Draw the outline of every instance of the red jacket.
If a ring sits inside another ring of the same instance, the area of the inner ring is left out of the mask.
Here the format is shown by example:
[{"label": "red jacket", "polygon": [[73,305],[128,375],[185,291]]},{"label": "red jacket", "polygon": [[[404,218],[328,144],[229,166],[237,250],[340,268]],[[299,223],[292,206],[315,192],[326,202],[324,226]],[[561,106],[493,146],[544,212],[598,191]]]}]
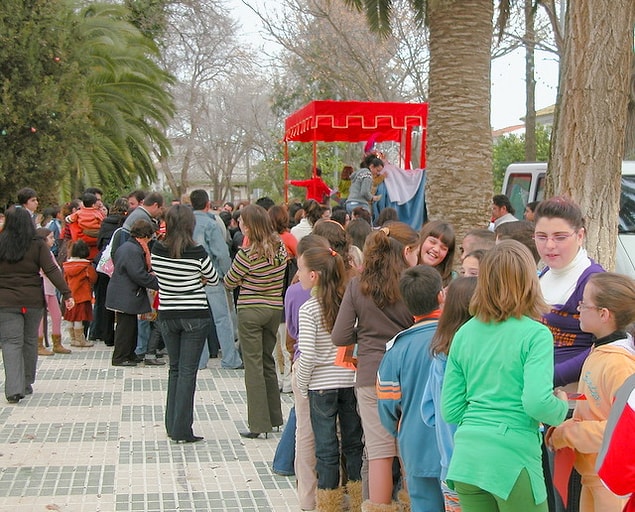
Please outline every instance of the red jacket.
[{"label": "red jacket", "polygon": [[635,512],[635,450],[635,375],[631,375],[616,394],[616,398],[607,423],[603,444],[598,457],[596,468],[601,479],[611,491],[618,495],[625,495],[632,494],[625,507],[623,512]]},{"label": "red jacket", "polygon": [[86,302],[92,300],[92,286],[97,282],[97,274],[90,260],[84,259],[71,259],[63,263],[64,275],[66,281],[71,289],[72,295],[76,303]]},{"label": "red jacket", "polygon": [[320,177],[316,176],[308,180],[291,180],[290,184],[294,186],[307,187],[306,199],[308,200],[313,199],[322,205],[325,201],[325,197],[327,198],[331,195],[331,191],[327,184]]}]

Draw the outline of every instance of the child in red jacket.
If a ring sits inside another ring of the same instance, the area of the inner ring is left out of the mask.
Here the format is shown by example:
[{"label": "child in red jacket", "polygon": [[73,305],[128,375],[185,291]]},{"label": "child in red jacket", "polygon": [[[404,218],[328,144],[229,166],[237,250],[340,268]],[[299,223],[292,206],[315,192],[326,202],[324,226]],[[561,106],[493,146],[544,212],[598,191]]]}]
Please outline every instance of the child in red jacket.
[{"label": "child in red jacket", "polygon": [[83,240],[76,240],[71,247],[71,257],[63,265],[64,275],[76,303],[73,309],[65,311],[64,318],[72,324],[69,330],[72,346],[81,347],[92,347],[94,343],[85,339],[83,322],[89,322],[93,320],[92,305],[92,288],[97,280],[97,275],[89,256],[89,248]]}]

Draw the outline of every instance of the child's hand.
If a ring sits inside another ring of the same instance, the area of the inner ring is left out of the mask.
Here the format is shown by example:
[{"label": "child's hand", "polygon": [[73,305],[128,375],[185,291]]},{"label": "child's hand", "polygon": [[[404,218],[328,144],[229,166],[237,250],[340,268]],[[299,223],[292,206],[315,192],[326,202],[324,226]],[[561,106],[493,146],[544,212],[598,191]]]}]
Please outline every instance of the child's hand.
[{"label": "child's hand", "polygon": [[556,397],[562,400],[567,401],[568,401],[568,397],[566,392],[562,389],[560,388],[553,391]]}]

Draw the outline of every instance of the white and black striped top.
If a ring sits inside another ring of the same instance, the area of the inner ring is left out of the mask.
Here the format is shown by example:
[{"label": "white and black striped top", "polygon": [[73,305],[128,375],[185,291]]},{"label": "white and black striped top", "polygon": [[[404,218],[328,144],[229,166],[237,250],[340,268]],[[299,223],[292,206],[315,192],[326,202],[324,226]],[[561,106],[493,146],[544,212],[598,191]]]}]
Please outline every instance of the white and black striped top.
[{"label": "white and black striped top", "polygon": [[209,285],[215,285],[219,283],[219,278],[205,249],[199,245],[185,250],[181,258],[171,258],[166,247],[158,241],[153,247],[151,256],[152,268],[159,280],[159,305],[158,309],[160,318],[181,318],[204,317],[210,313],[202,279],[206,279]]},{"label": "white and black striped top", "polygon": [[312,296],[299,309],[299,323],[298,346],[300,354],[296,368],[296,374],[297,384],[301,394],[306,397],[308,390],[326,390],[353,387],[355,383],[355,371],[350,369],[335,365],[338,348],[333,345],[330,334],[323,325],[323,314],[317,298]]}]

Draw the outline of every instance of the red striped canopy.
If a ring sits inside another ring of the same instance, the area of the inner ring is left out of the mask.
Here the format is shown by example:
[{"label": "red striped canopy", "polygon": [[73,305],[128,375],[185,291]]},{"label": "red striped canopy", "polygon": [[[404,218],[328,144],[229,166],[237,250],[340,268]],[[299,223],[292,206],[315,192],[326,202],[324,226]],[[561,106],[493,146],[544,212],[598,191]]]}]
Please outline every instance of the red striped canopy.
[{"label": "red striped canopy", "polygon": [[322,100],[312,102],[290,115],[285,122],[284,141],[309,142],[313,141],[336,142],[356,142],[367,141],[371,138],[377,142],[388,141],[404,142],[404,135],[409,139],[412,128],[418,126],[425,128],[427,123],[428,103],[371,102]]}]

